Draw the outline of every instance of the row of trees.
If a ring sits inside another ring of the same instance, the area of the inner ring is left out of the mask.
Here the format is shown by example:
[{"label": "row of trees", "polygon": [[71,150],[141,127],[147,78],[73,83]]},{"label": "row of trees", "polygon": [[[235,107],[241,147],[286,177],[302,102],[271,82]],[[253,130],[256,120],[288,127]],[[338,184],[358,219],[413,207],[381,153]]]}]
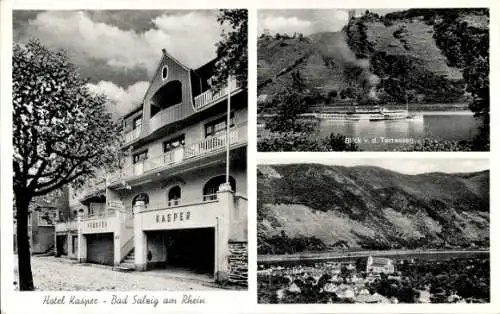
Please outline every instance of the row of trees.
[{"label": "row of trees", "polygon": [[296,237],[288,237],[284,231],[281,231],[281,234],[269,237],[263,237],[259,238],[258,247],[258,254],[292,254],[305,251],[322,251],[327,249],[327,246],[319,239],[313,236],[309,237],[304,236]]},{"label": "row of trees", "polygon": [[[94,176],[97,168],[115,168],[119,159],[119,149],[121,126],[114,121],[106,108],[109,101],[104,95],[95,95],[86,88],[88,80],[80,76],[78,69],[71,61],[65,51],[51,51],[36,39],[26,43],[15,43],[13,47],[12,73],[13,87],[13,185],[16,210],[19,282],[20,290],[33,290],[34,286],[31,268],[31,258],[27,224],[30,204],[35,197],[47,196],[70,184],[77,188]],[[228,76],[236,77],[241,83],[246,84],[247,78],[247,10],[221,10],[217,19],[221,25],[229,24],[231,31],[224,33],[217,47],[218,60],[216,74],[216,84],[220,87],[226,84]]]}]

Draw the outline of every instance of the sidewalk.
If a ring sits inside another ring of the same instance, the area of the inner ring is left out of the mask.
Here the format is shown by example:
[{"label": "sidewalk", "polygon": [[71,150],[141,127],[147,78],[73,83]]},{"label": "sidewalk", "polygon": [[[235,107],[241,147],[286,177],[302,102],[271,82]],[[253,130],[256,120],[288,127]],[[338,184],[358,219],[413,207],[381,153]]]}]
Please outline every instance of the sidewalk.
[{"label": "sidewalk", "polygon": [[[112,271],[112,267],[95,267],[88,264],[78,264],[71,260],[61,258],[32,256],[32,266],[33,278],[36,290],[47,291],[73,291],[77,290],[84,291],[126,291],[130,290],[167,291],[187,291],[210,290],[224,290],[212,284],[191,278],[183,279],[176,276],[169,276],[164,272],[123,272]],[[17,257],[16,258],[14,269],[17,289]]]}]

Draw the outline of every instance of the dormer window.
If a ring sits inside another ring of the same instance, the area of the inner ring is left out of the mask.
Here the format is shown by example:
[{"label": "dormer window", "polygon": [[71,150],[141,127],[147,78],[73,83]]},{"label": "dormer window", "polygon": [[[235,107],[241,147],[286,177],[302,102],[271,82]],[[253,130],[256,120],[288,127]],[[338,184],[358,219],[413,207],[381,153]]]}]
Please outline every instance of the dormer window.
[{"label": "dormer window", "polygon": [[163,80],[167,79],[168,75],[168,67],[165,65],[162,69],[162,78]]}]

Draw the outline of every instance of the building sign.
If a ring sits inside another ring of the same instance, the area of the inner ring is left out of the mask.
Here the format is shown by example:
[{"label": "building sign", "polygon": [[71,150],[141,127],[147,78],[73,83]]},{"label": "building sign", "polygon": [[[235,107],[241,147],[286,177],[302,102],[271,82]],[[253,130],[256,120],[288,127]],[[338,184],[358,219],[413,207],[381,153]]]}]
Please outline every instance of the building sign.
[{"label": "building sign", "polygon": [[96,233],[115,232],[115,226],[116,226],[118,222],[116,218],[117,217],[109,217],[107,218],[97,219],[93,219],[85,220],[80,223],[80,226],[82,230],[82,233],[87,234],[92,233]]},{"label": "building sign", "polygon": [[178,221],[180,222],[185,220],[189,220],[191,216],[190,210],[185,212],[179,212],[163,214],[157,214],[156,217],[156,223],[174,223]]},{"label": "building sign", "polygon": [[215,201],[216,202],[206,202],[194,205],[184,206],[160,210],[148,211],[140,213],[142,222],[142,230],[157,230],[180,229],[214,227],[217,223],[217,218],[223,211],[219,202]]}]

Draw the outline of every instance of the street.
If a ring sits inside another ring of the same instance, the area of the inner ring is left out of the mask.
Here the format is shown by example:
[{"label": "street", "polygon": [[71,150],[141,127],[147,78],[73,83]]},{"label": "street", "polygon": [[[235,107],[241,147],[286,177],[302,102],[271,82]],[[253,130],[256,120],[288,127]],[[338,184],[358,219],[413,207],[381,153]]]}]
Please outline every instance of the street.
[{"label": "street", "polygon": [[[91,266],[87,264],[78,264],[66,259],[56,258],[52,256],[44,257],[33,256],[31,260],[34,284],[36,290],[49,291],[74,291],[78,290],[97,291],[109,290],[114,291],[142,290],[155,291],[160,290],[164,291],[217,290],[217,288],[197,282],[164,276],[160,276],[155,272],[120,272],[114,271],[109,267]],[[16,290],[18,287],[17,255],[14,263]]]}]

